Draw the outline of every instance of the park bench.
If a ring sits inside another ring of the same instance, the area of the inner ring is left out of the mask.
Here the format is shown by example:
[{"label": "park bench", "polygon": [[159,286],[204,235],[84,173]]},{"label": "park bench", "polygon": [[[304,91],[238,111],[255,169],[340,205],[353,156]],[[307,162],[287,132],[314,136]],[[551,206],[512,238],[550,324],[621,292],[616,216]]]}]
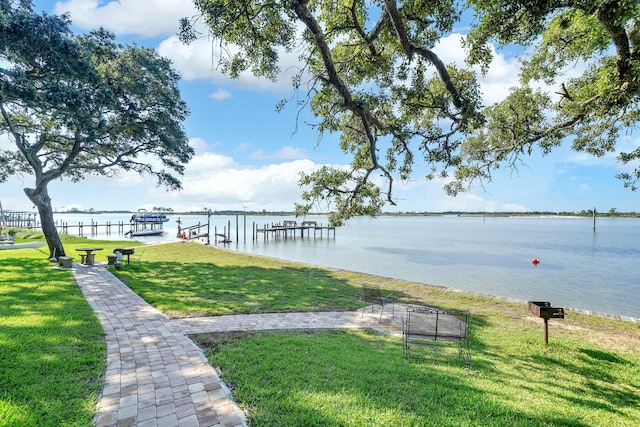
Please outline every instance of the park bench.
[{"label": "park bench", "polygon": [[[391,303],[392,311],[392,317],[394,317],[394,293],[391,293],[383,295],[379,287],[375,285],[362,285],[363,295],[363,301],[365,304],[370,304],[372,314],[376,305],[380,305],[381,309],[379,321],[381,321],[385,306]],[[362,309],[362,316],[364,316],[365,309],[369,306],[367,305]]]},{"label": "park bench", "polygon": [[61,256],[57,258],[60,267],[66,268],[70,268],[72,267],[73,259],[72,257],[62,256]]},{"label": "park bench", "polygon": [[432,348],[436,356],[443,353],[445,349],[453,344],[457,348],[458,356],[464,360],[467,366],[471,367],[471,362],[468,338],[469,311],[443,310],[427,307],[408,307],[403,323],[404,350],[406,359],[410,362],[411,352],[411,347],[419,343],[427,342],[433,346]]}]

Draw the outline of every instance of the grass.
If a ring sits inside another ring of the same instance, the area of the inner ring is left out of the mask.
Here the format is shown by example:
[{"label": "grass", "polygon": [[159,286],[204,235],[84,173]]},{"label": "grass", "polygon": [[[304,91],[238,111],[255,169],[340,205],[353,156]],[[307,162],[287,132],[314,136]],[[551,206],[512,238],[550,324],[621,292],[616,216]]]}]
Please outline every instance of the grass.
[{"label": "grass", "polygon": [[[364,330],[324,331],[284,331],[267,333],[202,335],[195,338],[232,388],[238,404],[247,411],[251,426],[372,426],[623,426],[640,425],[640,325],[569,312],[564,320],[550,320],[549,347],[542,345],[542,320],[529,316],[526,304],[455,292],[432,286],[239,254],[189,242],[145,247],[142,260],[113,271],[145,299],[173,317],[285,311],[344,310],[358,308],[362,283],[373,283],[398,294],[402,301],[471,311],[471,371],[453,357],[433,361],[429,345],[414,352],[411,364],[404,360],[401,339]],[[104,346],[99,325],[68,272],[51,268],[42,250],[0,251],[0,425],[89,425],[104,368]],[[114,248],[132,243],[91,241],[91,245],[105,248],[95,258],[102,262]],[[67,252],[88,244],[86,240],[65,238]]]},{"label": "grass", "polygon": [[271,259],[251,257],[228,251],[219,251],[199,244],[177,243],[176,244],[145,247],[144,262],[135,263],[115,272],[123,281],[147,301],[167,314],[176,317],[188,317],[237,313],[260,313],[278,311],[309,311],[346,310],[359,308],[357,301],[361,291],[346,279],[339,278],[324,269]]},{"label": "grass", "polygon": [[565,320],[550,320],[550,347],[543,346],[542,320],[528,314],[527,304],[450,291],[446,289],[339,270],[326,269],[184,243],[145,248],[144,260],[116,272],[140,296],[175,317],[271,311],[304,311],[357,308],[362,283],[375,283],[398,294],[403,302],[428,304],[444,308],[466,309],[472,312],[471,338],[472,370],[466,369],[462,363],[446,363],[454,360],[433,361],[430,347],[421,349],[423,357],[408,363],[404,360],[401,339],[365,331],[288,331],[256,334],[204,335],[195,338],[234,391],[234,397],[247,412],[252,426],[369,425],[520,426],[621,426],[640,425],[640,325],[569,312]]},{"label": "grass", "polygon": [[74,282],[70,271],[54,269],[46,259],[48,254],[42,249],[0,250],[0,426],[90,426],[95,412],[96,397],[102,387],[101,376],[104,372],[106,347],[103,341],[103,332],[97,319]]},{"label": "grass", "polygon": [[535,344],[531,350],[496,356],[481,352],[472,372],[458,364],[425,362],[406,362],[398,339],[368,331],[352,331],[260,333],[243,337],[199,336],[198,343],[208,349],[207,355],[215,366],[220,366],[223,378],[233,386],[235,397],[249,413],[251,426],[371,426],[412,426],[427,425],[450,426],[638,426],[638,368],[631,360],[596,350],[576,347],[571,343],[559,344],[545,351]]}]

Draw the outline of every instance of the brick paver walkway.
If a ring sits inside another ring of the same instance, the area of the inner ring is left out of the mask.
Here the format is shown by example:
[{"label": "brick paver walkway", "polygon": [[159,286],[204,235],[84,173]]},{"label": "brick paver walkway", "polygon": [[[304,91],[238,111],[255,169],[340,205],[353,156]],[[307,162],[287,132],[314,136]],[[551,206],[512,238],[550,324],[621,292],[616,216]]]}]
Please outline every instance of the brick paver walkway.
[{"label": "brick paver walkway", "polygon": [[107,351],[107,367],[96,422],[96,427],[153,426],[187,427],[194,426],[246,426],[245,417],[231,399],[229,392],[198,347],[186,335],[209,332],[314,328],[352,328],[369,327],[383,332],[401,335],[400,320],[401,307],[395,306],[395,317],[385,314],[382,323],[378,323],[378,314],[361,316],[361,312],[287,313],[224,316],[184,319],[170,319],[144,301],[100,264],[88,267],[74,263],[73,270],[77,282],[90,305],[97,315],[106,333]]}]

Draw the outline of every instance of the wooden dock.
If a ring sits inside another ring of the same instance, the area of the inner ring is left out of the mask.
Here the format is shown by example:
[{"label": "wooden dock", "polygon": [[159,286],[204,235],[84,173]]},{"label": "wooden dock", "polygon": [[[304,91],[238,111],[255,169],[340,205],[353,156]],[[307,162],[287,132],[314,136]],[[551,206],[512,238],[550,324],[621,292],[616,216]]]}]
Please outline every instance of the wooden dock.
[{"label": "wooden dock", "polygon": [[[92,219],[90,223],[86,224],[84,222],[72,223],[61,221],[55,223],[58,232],[72,235],[76,235],[80,237],[88,235],[91,236],[102,234],[110,235],[114,233],[125,235],[125,228],[131,228],[130,222],[120,221],[113,222],[111,221],[106,221],[102,224]],[[7,227],[31,229],[41,229],[41,225],[38,214],[30,212],[23,212],[11,211],[5,213],[5,220]]]},{"label": "wooden dock", "polygon": [[314,238],[317,238],[317,234],[319,233],[322,239],[325,231],[327,238],[330,237],[330,232],[333,231],[333,236],[335,239],[335,227],[329,226],[318,225],[316,221],[303,221],[299,226],[296,221],[283,221],[282,223],[272,224],[269,226],[266,225],[262,228],[257,228],[256,233],[263,233],[263,238],[267,241],[271,235],[271,238],[294,238],[299,234],[301,238],[307,237],[311,237],[312,233]]},{"label": "wooden dock", "polygon": [[[84,224],[83,222],[79,222],[76,224],[70,224],[66,222],[57,223],[56,226],[59,232],[67,234],[76,234],[79,236],[83,236],[87,235],[94,236],[101,234],[111,235],[113,231],[121,235],[125,235],[125,228],[130,228],[130,224],[128,222],[120,221],[113,223],[108,221],[103,224],[100,224],[92,220],[90,224]],[[104,229],[104,233],[98,232],[102,228]],[[75,228],[76,232],[72,232]]]},{"label": "wooden dock", "polygon": [[[245,214],[241,225],[239,213],[235,215],[235,229],[232,225],[232,221],[228,220],[226,225],[218,226],[211,224],[211,214],[208,214],[206,223],[200,223],[190,226],[183,226],[180,217],[178,217],[178,233],[176,237],[183,240],[196,240],[205,239],[207,244],[214,243],[228,244],[234,242],[247,242],[248,238],[254,241],[258,240],[261,232],[264,241],[280,239],[309,238],[335,238],[336,227],[319,224],[315,221],[302,221],[299,225],[297,221],[287,220],[277,223],[265,224],[261,226],[254,221],[252,226],[247,223],[247,218]],[[71,235],[90,237],[115,234],[126,236],[136,229],[134,224],[129,221],[103,221],[103,223],[91,219],[90,223],[80,222],[74,223],[56,220],[56,226],[59,232]],[[37,214],[30,212],[5,212],[5,217],[8,227],[40,229],[41,225]],[[162,230],[162,224],[154,226]]]},{"label": "wooden dock", "polygon": [[4,211],[4,221],[7,227],[24,228],[40,228],[39,217],[36,213],[30,212]]}]

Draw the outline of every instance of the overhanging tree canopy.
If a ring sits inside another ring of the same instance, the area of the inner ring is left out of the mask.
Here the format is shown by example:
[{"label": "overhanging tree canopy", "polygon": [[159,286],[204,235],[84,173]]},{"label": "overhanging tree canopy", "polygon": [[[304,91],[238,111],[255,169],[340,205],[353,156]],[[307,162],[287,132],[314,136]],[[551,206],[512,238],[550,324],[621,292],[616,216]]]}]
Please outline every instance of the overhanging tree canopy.
[{"label": "overhanging tree canopy", "polygon": [[70,31],[68,18],[34,13],[30,1],[0,0],[0,133],[9,134],[12,145],[0,146],[0,181],[15,173],[34,175],[34,187],[24,189],[28,197],[38,208],[44,233],[52,256],[64,255],[64,251],[54,223],[48,184],[56,179],[67,179],[76,182],[90,175],[114,176],[122,170],[156,175],[159,184],[178,189],[181,183],[177,177],[193,154],[182,125],[189,109],[181,99],[178,88],[179,75],[173,71],[168,61],[150,49],[116,44],[113,35],[101,30],[77,37]]},{"label": "overhanging tree canopy", "polygon": [[[599,156],[614,150],[620,131],[629,130],[638,122],[639,2],[631,0],[579,0],[575,1],[481,0],[428,2],[419,0],[329,1],[291,0],[194,0],[211,35],[229,55],[220,59],[221,69],[235,78],[246,70],[273,79],[278,73],[278,50],[300,51],[303,68],[293,83],[298,90],[306,92],[306,103],[317,118],[317,132],[338,132],[342,150],[354,158],[347,169],[324,168],[302,175],[304,203],[297,206],[298,213],[308,212],[316,203],[326,202],[334,225],[355,214],[377,214],[386,203],[394,204],[393,180],[408,179],[417,163],[423,162],[432,168],[427,178],[451,176],[446,189],[451,195],[465,190],[471,181],[491,178],[492,169],[506,163],[514,167],[536,146],[546,153],[573,135],[573,149]],[[432,50],[440,39],[450,34],[466,8],[473,8],[478,16],[466,41],[469,63],[486,70],[492,56],[485,43],[536,45],[535,53],[523,65],[522,82],[501,104],[482,106],[478,72],[474,68],[444,63]],[[183,19],[182,40],[189,41],[196,37],[194,20]],[[567,68],[577,62],[586,64],[585,71],[570,79],[563,78]],[[620,175],[632,188],[640,175],[637,168],[634,173]],[[640,150],[618,155],[624,163],[640,158]],[[538,88],[540,82],[551,86],[546,92]],[[560,103],[554,101],[555,92],[560,92]]]},{"label": "overhanging tree canopy", "polygon": [[[533,45],[533,53],[523,59],[520,86],[512,89],[505,100],[484,110],[488,119],[487,126],[477,131],[463,146],[465,165],[456,172],[459,181],[490,177],[491,170],[504,162],[512,164],[524,153],[530,153],[536,145],[546,154],[572,136],[571,149],[599,157],[615,151],[621,164],[636,164],[640,156],[640,148],[627,152],[618,152],[620,135],[631,133],[640,120],[640,2],[632,0],[524,1],[469,0],[470,4],[479,11],[479,22],[470,33],[467,41],[471,53],[469,62],[487,65],[486,43]],[[636,167],[632,172],[618,174],[625,185],[635,191],[640,175],[640,169]]]}]

